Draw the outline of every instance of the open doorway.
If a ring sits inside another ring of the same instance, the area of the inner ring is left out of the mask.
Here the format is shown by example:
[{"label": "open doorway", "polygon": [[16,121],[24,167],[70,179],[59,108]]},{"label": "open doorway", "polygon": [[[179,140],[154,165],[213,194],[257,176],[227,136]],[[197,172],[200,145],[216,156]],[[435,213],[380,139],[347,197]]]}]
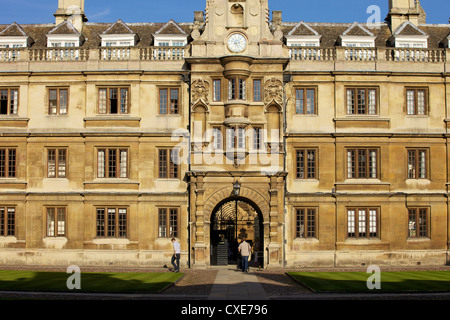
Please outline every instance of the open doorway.
[{"label": "open doorway", "polygon": [[210,240],[211,238],[211,265],[237,265],[239,262],[238,251],[237,249],[244,236],[253,248],[252,260],[249,263],[250,266],[257,267],[264,266],[263,258],[264,254],[263,250],[264,246],[263,241],[264,241],[263,218],[259,208],[247,199],[239,197],[233,197],[224,200],[217,205],[211,217]]}]

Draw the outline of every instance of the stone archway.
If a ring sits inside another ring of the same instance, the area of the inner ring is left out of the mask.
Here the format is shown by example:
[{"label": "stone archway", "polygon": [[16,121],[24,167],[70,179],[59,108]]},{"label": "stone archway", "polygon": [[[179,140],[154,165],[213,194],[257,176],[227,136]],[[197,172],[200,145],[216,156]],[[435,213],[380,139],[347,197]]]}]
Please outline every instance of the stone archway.
[{"label": "stone archway", "polygon": [[238,196],[232,196],[222,200],[214,209],[211,216],[210,227],[210,237],[209,241],[210,251],[210,265],[240,265],[237,249],[243,238],[253,247],[253,258],[250,265],[254,267],[264,267],[264,220],[260,209],[249,199]]},{"label": "stone archway", "polygon": [[[250,203],[259,210],[262,223],[262,237],[264,261],[264,268],[278,268],[282,267],[283,261],[283,203],[282,199],[283,195],[283,175],[258,176],[251,176],[239,179],[241,186],[238,197]],[[233,185],[237,178],[229,179],[230,184],[221,182],[222,188],[213,177],[204,172],[192,173],[192,181],[191,197],[193,205],[191,209],[190,224],[190,233],[191,255],[193,262],[192,266],[197,269],[208,268],[211,264],[211,222],[214,211],[221,202],[231,198],[236,197],[233,192]],[[250,177],[259,181],[248,182]],[[254,188],[254,184],[258,189]]]},{"label": "stone archway", "polygon": [[[259,192],[251,188],[243,186],[240,191],[240,195],[237,198],[249,203],[258,210],[261,219],[262,237],[260,244],[265,244],[261,251],[263,256],[262,259],[264,262],[264,267],[266,267],[268,262],[268,253],[266,249],[267,246],[270,242],[270,229],[269,225],[270,217],[270,210],[269,201]],[[212,193],[206,200],[203,207],[203,227],[205,255],[204,255],[206,267],[211,265],[210,254],[212,249],[211,246],[211,221],[216,209],[223,203],[230,199],[235,199],[232,194],[234,188],[230,187],[226,187]]]}]

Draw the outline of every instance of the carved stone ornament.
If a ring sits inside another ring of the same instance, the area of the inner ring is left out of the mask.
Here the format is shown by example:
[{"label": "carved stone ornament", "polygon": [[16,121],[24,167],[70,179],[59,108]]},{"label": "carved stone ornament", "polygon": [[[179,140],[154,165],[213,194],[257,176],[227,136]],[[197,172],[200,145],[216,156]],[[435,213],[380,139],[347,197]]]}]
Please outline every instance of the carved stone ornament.
[{"label": "carved stone ornament", "polygon": [[210,83],[205,80],[201,79],[197,79],[192,82],[192,86],[191,90],[192,94],[192,104],[194,105],[200,102],[207,106],[208,104],[209,106],[209,101],[208,94],[209,96]]},{"label": "carved stone ornament", "polygon": [[283,84],[281,80],[274,78],[272,78],[265,82],[264,97],[264,101],[266,105],[268,105],[272,103],[275,103],[282,107],[283,101]]}]

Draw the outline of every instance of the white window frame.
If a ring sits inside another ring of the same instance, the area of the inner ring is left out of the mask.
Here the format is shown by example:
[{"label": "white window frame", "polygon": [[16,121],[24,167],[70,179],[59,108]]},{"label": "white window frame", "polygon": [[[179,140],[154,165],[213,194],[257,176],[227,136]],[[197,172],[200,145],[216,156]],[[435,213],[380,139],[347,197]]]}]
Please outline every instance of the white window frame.
[{"label": "white window frame", "polygon": [[80,37],[80,35],[75,34],[73,35],[47,35],[47,47],[51,48],[58,47],[80,47],[81,42]]},{"label": "white window frame", "polygon": [[185,35],[159,35],[155,34],[154,37],[154,42],[155,46],[162,47],[166,46],[173,47],[185,47],[187,44],[187,36]]}]

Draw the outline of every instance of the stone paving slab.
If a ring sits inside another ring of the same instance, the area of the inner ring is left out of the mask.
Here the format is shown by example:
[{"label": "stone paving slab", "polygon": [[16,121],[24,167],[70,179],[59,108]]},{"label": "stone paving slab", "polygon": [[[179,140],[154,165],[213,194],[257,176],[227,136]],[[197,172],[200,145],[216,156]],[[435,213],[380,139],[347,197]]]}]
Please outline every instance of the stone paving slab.
[{"label": "stone paving slab", "polygon": [[255,274],[251,273],[245,273],[229,267],[221,267],[219,270],[209,296],[209,300],[246,300],[244,301],[253,300],[268,300],[266,293]]}]

